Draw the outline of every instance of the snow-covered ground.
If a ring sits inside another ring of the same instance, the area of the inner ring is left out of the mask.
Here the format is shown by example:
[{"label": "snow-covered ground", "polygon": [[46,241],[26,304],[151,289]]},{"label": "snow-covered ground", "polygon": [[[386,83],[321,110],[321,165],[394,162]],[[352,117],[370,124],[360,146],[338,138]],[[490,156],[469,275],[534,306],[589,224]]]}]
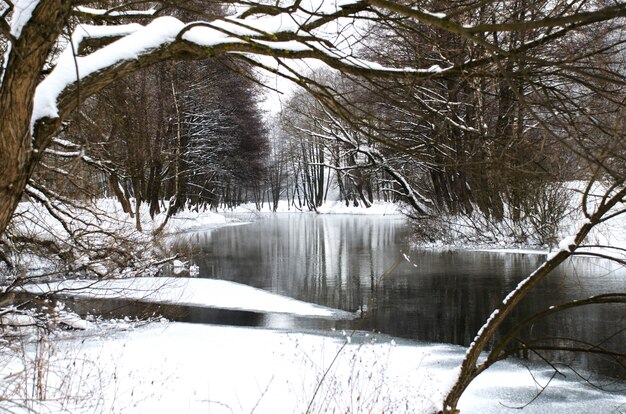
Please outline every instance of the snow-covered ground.
[{"label": "snow-covered ground", "polygon": [[[59,215],[66,219],[73,226],[97,225],[106,230],[117,231],[124,234],[135,229],[135,218],[125,213],[119,203],[113,199],[101,199],[84,209],[78,210],[64,205],[61,211],[67,212],[67,216]],[[63,234],[65,230],[60,222],[50,215],[46,208],[39,203],[31,202],[23,202],[19,204],[14,222],[16,229],[33,235],[53,237]],[[208,210],[193,211],[185,210],[172,217],[166,228],[167,234],[201,228],[219,227],[228,224],[229,220],[222,215]],[[165,217],[165,211],[155,215],[154,220],[149,216],[149,205],[145,204],[140,208],[141,223],[144,233],[149,234],[161,224]],[[80,221],[75,219],[80,217]]]},{"label": "snow-covered ground", "polygon": [[[25,350],[27,365],[18,357],[4,358],[3,378],[15,373],[14,382],[3,381],[0,395],[11,395],[19,401],[35,383],[46,393],[44,404],[32,403],[32,407],[42,412],[109,413],[348,413],[382,412],[393,413],[428,413],[439,407],[442,394],[449,385],[464,353],[462,347],[440,344],[413,343],[361,332],[324,334],[163,322],[137,328],[125,323],[126,331],[110,330],[94,327],[79,336],[53,338],[53,343],[38,342]],[[481,376],[470,388],[460,403],[461,412],[481,414],[519,412],[516,408],[528,404],[550,380],[552,373],[549,369],[535,369],[531,375],[523,366],[507,362],[497,365]],[[575,382],[571,373],[567,378],[556,377],[542,394],[521,412],[530,414],[617,413],[625,408],[626,398],[623,394],[610,394]],[[44,364],[32,363],[37,354]],[[42,368],[40,383],[35,370]],[[9,409],[7,401],[0,404]]]},{"label": "snow-covered ground", "polygon": [[260,312],[287,313],[299,316],[338,319],[353,319],[355,315],[347,312],[304,302],[241,284],[223,280],[163,277],[141,277],[143,278],[99,280],[70,280],[40,284],[27,285],[22,289],[35,294],[57,292],[63,295],[87,298],[136,300],[144,302],[180,305]]},{"label": "snow-covered ground", "polygon": [[[317,213],[322,214],[345,214],[368,215],[402,215],[402,205],[383,201],[374,201],[370,207],[357,206],[351,205],[346,206],[346,203],[341,201],[327,201],[321,207],[317,208]],[[220,209],[219,212],[230,213],[269,213],[273,212],[272,205],[266,203],[262,205],[260,211],[254,203],[246,203],[232,209]],[[280,200],[275,213],[292,213],[302,211],[310,211],[305,207],[300,210],[286,200]]]},{"label": "snow-covered ground", "polygon": [[[522,216],[516,220],[511,219],[509,208],[505,208],[504,216],[501,222],[495,223],[486,217],[479,209],[475,208],[471,215],[455,215],[438,217],[433,221],[426,220],[415,227],[433,240],[428,242],[421,241],[416,244],[421,248],[448,249],[458,249],[518,254],[534,254],[547,255],[552,252],[564,248],[569,249],[568,243],[588,219],[584,217],[582,208],[583,196],[587,183],[579,181],[572,181],[557,185],[562,199],[558,204],[564,209],[559,214],[552,211],[559,206],[547,203],[537,210],[543,210],[543,219]],[[589,252],[626,261],[626,216],[623,202],[617,204],[607,216],[614,216],[608,220],[596,224],[583,243],[577,250],[577,254]],[[607,189],[605,184],[595,183],[590,191],[586,201],[588,213],[592,214],[605,197]]]}]

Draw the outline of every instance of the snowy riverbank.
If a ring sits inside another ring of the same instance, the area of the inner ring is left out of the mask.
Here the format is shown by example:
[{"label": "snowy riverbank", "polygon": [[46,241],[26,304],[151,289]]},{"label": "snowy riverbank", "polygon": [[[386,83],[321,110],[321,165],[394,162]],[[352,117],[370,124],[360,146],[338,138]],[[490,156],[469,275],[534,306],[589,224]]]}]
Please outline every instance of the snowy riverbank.
[{"label": "snowy riverbank", "polygon": [[44,294],[50,292],[57,292],[62,296],[103,299],[120,299],[153,303],[216,308],[221,309],[292,314],[297,316],[336,319],[353,319],[355,315],[348,312],[304,302],[268,292],[238,283],[221,280],[188,278],[158,277],[143,277],[130,279],[116,279],[95,281],[91,280],[71,280],[23,286],[25,291],[35,294]]},{"label": "snowy riverbank", "polygon": [[[14,380],[2,382],[2,395],[14,397],[14,409],[21,411],[17,404],[26,403],[41,412],[103,413],[286,413],[361,413],[365,412],[428,413],[438,408],[442,393],[448,386],[464,353],[464,348],[442,344],[415,343],[359,332],[353,334],[341,332],[325,334],[164,322],[140,327],[120,322],[115,330],[96,326],[80,335],[52,337],[46,341],[26,346],[23,361],[18,357],[4,358],[3,375]],[[539,397],[523,410],[527,414],[611,413],[619,411],[626,403],[626,397],[621,393],[609,394],[577,382],[573,373],[551,379],[552,371],[546,368],[535,369],[532,376],[522,364],[506,362],[497,365],[481,376],[470,388],[460,403],[461,412],[481,414],[517,412],[534,398],[544,385],[551,384]],[[37,356],[43,359],[45,399],[41,404],[27,400],[38,374],[33,371],[38,365],[23,365],[24,360],[30,363]]]},{"label": "snowy riverbank", "polygon": [[[20,411],[22,405],[43,412],[197,413],[295,413],[360,412],[428,413],[438,408],[466,349],[451,345],[413,342],[365,332],[311,332],[229,327],[160,321],[145,325],[129,321],[102,322],[92,318],[83,331],[55,332],[50,336],[34,337],[25,347],[17,347],[9,354],[9,341],[0,355],[4,380],[0,380],[0,396],[9,397],[16,405],[0,407]],[[504,362],[490,369],[473,384],[461,401],[461,413],[512,413],[532,401],[523,413],[619,412],[626,404],[624,393],[610,393],[595,389],[564,368],[567,378],[559,375],[552,379],[553,370],[535,365],[532,374],[519,362]],[[307,303],[234,283],[199,279],[147,278],[99,282],[73,281],[27,288],[31,291],[58,289],[84,297],[117,297],[161,303],[175,303],[276,314],[329,318],[353,318],[354,314]],[[215,212],[186,212],[172,219],[167,234],[222,227],[239,223]],[[390,206],[380,205],[367,212],[388,215]],[[326,212],[349,214],[343,205],[327,207]],[[39,392],[44,397],[42,402],[33,397]],[[549,387],[533,400],[549,382]],[[238,213],[251,213],[243,207]]]},{"label": "snowy riverbank", "polygon": [[[344,202],[340,201],[327,201],[322,206],[317,208],[316,212],[320,214],[345,214],[368,215],[402,215],[403,204],[380,201],[374,201],[370,207],[348,205]],[[287,213],[308,212],[308,208],[299,209],[295,206],[290,204],[285,200],[280,200],[275,212],[268,202],[263,204],[259,210],[254,203],[246,203],[232,209],[220,209],[219,212],[232,213],[270,213],[274,212],[279,213]]]}]

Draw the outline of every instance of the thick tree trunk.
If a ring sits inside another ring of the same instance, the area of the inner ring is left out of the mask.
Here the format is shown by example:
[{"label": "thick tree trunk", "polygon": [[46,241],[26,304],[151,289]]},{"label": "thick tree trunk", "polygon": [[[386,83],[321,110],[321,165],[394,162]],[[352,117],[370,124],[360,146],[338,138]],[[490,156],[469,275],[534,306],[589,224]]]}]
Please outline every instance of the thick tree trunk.
[{"label": "thick tree trunk", "polygon": [[61,30],[70,2],[57,0],[42,0],[33,12],[31,18],[23,28],[19,37],[12,42],[0,88],[0,236],[4,233],[12,216],[20,201],[28,181],[41,156],[39,143],[34,142],[31,130],[31,120],[35,90],[40,80],[43,66]]},{"label": "thick tree trunk", "polygon": [[109,176],[109,181],[110,187],[117,199],[120,203],[125,213],[129,214],[131,218],[135,216],[134,215],[130,202],[124,193],[120,186],[118,178],[115,174],[111,173]]}]

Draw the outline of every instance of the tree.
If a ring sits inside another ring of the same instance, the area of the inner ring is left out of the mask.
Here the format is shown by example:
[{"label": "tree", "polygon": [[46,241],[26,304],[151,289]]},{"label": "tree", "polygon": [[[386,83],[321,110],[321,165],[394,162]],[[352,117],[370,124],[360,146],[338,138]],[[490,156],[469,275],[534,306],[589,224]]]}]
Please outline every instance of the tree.
[{"label": "tree", "polygon": [[[105,90],[98,93],[72,117],[62,136],[75,143],[84,142],[83,149],[90,159],[109,166],[109,178],[110,190],[104,188],[104,195],[113,192],[129,214],[134,215],[140,230],[139,205],[149,203],[151,217],[160,212],[162,204],[168,204],[167,211],[171,216],[185,207],[204,207],[224,201],[227,187],[252,187],[262,179],[266,146],[266,137],[254,99],[255,89],[249,80],[235,71],[229,69],[224,59],[215,59],[209,62],[164,63],[139,71],[119,80]],[[131,209],[127,194],[133,197],[136,206]],[[247,72],[242,66],[239,71]]]},{"label": "tree", "polygon": [[[500,308],[493,313],[467,353],[459,377],[441,409],[446,413],[456,412],[458,400],[470,381],[502,354],[497,354],[478,364],[479,354],[487,348],[490,338],[523,297],[556,266],[577,252],[591,228],[624,212],[623,204],[626,193],[624,170],[624,51],[623,20],[626,10],[622,2],[607,0],[568,0],[533,2],[521,0],[465,1],[420,1],[358,0],[342,2],[330,1],[229,2],[233,7],[231,17],[210,16],[187,24],[174,17],[156,17],[175,8],[194,9],[195,3],[152,2],[156,6],[148,10],[131,10],[132,2],[103,10],[86,6],[107,7],[108,3],[61,0],[3,0],[0,18],[1,47],[9,50],[3,57],[0,90],[0,234],[2,238],[34,172],[68,116],[88,98],[108,86],[116,79],[165,60],[202,58],[229,55],[293,80],[315,95],[332,115],[347,122],[360,134],[400,152],[411,154],[412,147],[386,139],[386,118],[350,116],[364,113],[328,86],[304,75],[287,62],[292,59],[312,58],[355,78],[367,88],[374,89],[389,79],[406,86],[438,82],[459,95],[446,96],[434,112],[463,102],[465,84],[477,89],[485,82],[495,80],[490,89],[496,92],[495,135],[507,138],[502,146],[490,149],[507,155],[508,138],[519,136],[517,130],[527,128],[529,119],[537,126],[537,138],[556,142],[574,153],[577,161],[584,162],[581,173],[590,182],[583,194],[582,210],[585,220],[549,259],[504,300]],[[466,53],[434,53],[410,68],[385,61],[385,66],[356,56],[358,51],[346,48],[345,40],[360,38],[343,35],[351,24],[360,29],[361,21],[384,26],[397,44],[407,39],[405,30],[424,27],[446,38]],[[438,147],[464,143],[464,132],[474,132],[461,122],[474,103],[441,118],[433,130],[444,131],[432,145]],[[453,148],[440,163],[440,167],[450,154],[465,156],[468,150]],[[597,198],[592,190],[599,180],[604,190]],[[339,26],[343,29],[335,37],[326,34]],[[498,216],[497,201],[486,203]],[[274,57],[277,67],[259,57]],[[426,109],[429,95],[419,98]]]},{"label": "tree", "polygon": [[[421,162],[401,152],[395,153],[386,146],[380,144],[382,134],[371,128],[366,135],[351,127],[352,122],[337,117],[318,100],[302,91],[295,94],[286,105],[283,124],[291,137],[299,139],[302,150],[299,159],[300,165],[297,170],[301,172],[303,185],[302,191],[305,195],[305,200],[316,200],[312,208],[320,205],[328,190],[328,184],[324,179],[325,173],[329,175],[331,170],[336,173],[335,181],[340,193],[346,204],[362,205],[369,207],[373,201],[375,191],[380,198],[380,193],[394,194],[409,204],[416,214],[425,214],[430,203],[419,191],[416,181],[420,178]],[[344,97],[355,95],[352,91],[359,91],[359,84],[340,85],[342,80],[327,78]],[[354,97],[351,101],[356,102],[358,98]],[[358,112],[352,116],[360,117]],[[379,139],[372,139],[374,134]]]},{"label": "tree", "polygon": [[[114,11],[110,13],[81,7],[81,2],[44,0],[9,3],[3,14],[3,37],[11,43],[3,70],[0,92],[0,108],[4,114],[0,128],[0,181],[4,183],[0,189],[0,234],[4,232],[30,177],[63,121],[84,99],[109,85],[116,78],[163,60],[174,59],[196,59],[231,52],[252,52],[298,58],[324,54],[303,43],[311,39],[288,28],[269,33],[248,26],[243,19],[218,20],[185,24],[175,18],[167,17],[156,18],[157,10],[130,12]],[[74,20],[98,22],[123,19],[128,20],[134,18],[153,21],[145,26],[133,25],[80,25],[75,28],[70,44],[60,56],[56,57],[55,52],[64,33],[72,30]],[[353,11],[338,9],[323,18],[315,17],[302,25],[303,33],[344,15],[351,15]],[[288,41],[302,42],[301,50],[292,50]],[[42,82],[41,73],[50,72]],[[252,9],[245,17],[256,12]],[[261,6],[259,13],[267,11]]]}]

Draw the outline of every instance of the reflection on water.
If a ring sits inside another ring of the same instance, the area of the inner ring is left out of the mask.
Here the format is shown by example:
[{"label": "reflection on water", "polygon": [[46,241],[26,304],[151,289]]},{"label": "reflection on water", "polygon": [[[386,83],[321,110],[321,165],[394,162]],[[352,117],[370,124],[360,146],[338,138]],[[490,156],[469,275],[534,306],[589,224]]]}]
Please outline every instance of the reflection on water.
[{"label": "reflection on water", "polygon": [[194,249],[193,260],[200,268],[200,277],[215,278],[230,280],[309,301],[348,310],[355,310],[360,307],[378,278],[399,259],[402,244],[408,235],[404,220],[400,218],[374,220],[363,217],[341,216],[326,217],[309,214],[290,214],[275,216],[249,225],[224,228],[212,232],[184,235],[184,243]]},{"label": "reflection on water", "polygon": [[[271,215],[250,225],[223,228],[203,233],[186,234],[178,240],[176,248],[189,254],[200,270],[199,277],[231,280],[310,302],[350,311],[365,310],[364,318],[352,323],[352,328],[378,331],[400,337],[428,341],[451,343],[467,346],[490,313],[508,292],[544,260],[544,256],[479,252],[422,250],[409,252],[407,245],[408,228],[403,218],[394,217],[328,216],[309,214]],[[524,338],[556,337],[546,344],[573,347],[587,346],[602,339],[604,344],[622,353],[626,339],[626,305],[596,305],[561,313],[530,326],[524,333]],[[576,259],[575,266],[571,263],[560,268],[539,286],[531,297],[524,301],[512,320],[520,320],[549,306],[606,292],[625,292],[626,271],[595,260]],[[280,327],[293,328],[313,327],[311,321],[285,317]],[[591,363],[586,356],[578,364],[600,366],[610,374],[613,364],[597,358]],[[575,343],[561,339],[573,336],[590,344]]]}]

